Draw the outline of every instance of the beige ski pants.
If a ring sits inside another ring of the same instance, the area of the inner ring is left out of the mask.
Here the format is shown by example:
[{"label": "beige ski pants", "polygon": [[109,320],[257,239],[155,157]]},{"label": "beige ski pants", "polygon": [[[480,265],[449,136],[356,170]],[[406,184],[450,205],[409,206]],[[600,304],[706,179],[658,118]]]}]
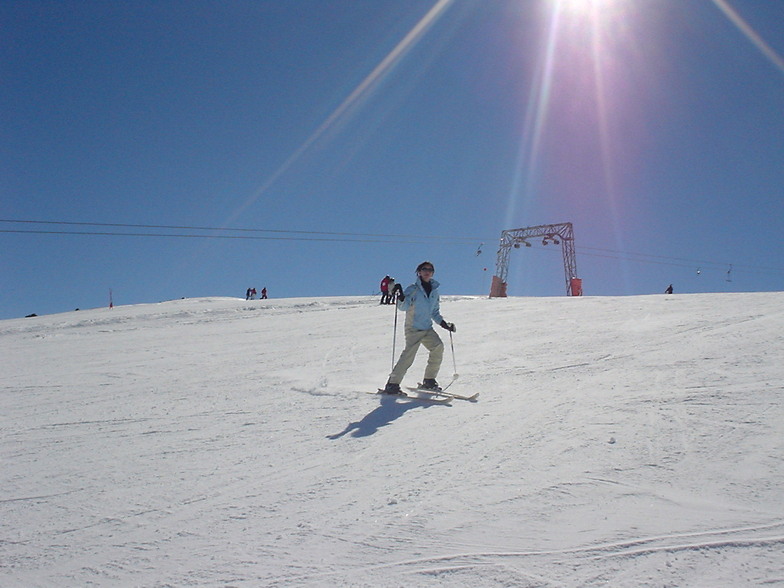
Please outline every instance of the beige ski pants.
[{"label": "beige ski pants", "polygon": [[420,345],[424,345],[429,351],[429,355],[424,375],[424,379],[436,379],[442,362],[444,350],[444,344],[434,329],[421,330],[405,327],[405,334],[406,345],[392,371],[389,378],[390,383],[400,384],[406,373],[413,363]]}]

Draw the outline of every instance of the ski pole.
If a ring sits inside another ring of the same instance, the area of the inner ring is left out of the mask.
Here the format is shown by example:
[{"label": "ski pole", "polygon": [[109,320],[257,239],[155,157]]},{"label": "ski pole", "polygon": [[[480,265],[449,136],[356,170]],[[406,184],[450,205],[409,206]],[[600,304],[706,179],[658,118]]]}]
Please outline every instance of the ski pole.
[{"label": "ski pole", "polygon": [[451,330],[449,331],[451,351],[452,353],[454,373],[453,376],[453,380],[455,380],[460,376],[457,372],[455,354],[454,350],[453,335],[452,331]]},{"label": "ski pole", "polygon": [[392,364],[391,369],[394,369],[395,361],[396,334],[397,329],[398,311],[397,304],[395,304],[395,308],[393,328],[393,334],[392,357]]},{"label": "ski pole", "polygon": [[458,379],[459,375],[456,368],[456,364],[452,331],[450,331],[450,344],[452,355],[454,372],[451,381],[440,391],[443,393]]}]

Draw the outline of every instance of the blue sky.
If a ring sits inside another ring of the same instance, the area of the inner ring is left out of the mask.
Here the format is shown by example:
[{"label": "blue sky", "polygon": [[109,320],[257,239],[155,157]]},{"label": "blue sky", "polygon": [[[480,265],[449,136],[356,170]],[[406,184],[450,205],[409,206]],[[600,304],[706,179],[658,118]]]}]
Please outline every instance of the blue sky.
[{"label": "blue sky", "polygon": [[[784,290],[784,2],[769,0],[310,0],[125,2],[8,0],[0,4],[0,276],[0,319],[104,306],[111,290],[116,305],[201,296],[243,296],[247,286],[267,287],[273,297],[372,294],[385,273],[409,283],[420,260],[433,260],[444,294],[488,294],[501,230],[553,223],[573,222],[578,269],[587,296],[661,293],[672,282],[677,293]],[[535,243],[510,255],[509,295],[558,296],[566,293],[560,249]]]}]

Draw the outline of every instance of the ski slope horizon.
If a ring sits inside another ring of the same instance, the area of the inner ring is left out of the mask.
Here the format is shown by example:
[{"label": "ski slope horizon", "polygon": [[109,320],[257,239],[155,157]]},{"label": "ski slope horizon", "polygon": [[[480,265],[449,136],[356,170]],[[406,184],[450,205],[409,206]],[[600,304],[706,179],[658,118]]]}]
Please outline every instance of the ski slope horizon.
[{"label": "ski slope horizon", "polygon": [[[214,297],[106,308],[0,321],[0,455],[0,584],[11,586],[98,585],[173,586],[735,586],[784,585],[784,364],[784,292],[506,299],[444,295],[442,315],[457,325],[453,354],[448,333],[437,328],[447,346],[439,381],[460,394],[481,393],[477,401],[438,405],[368,394],[383,384],[402,343],[402,313],[394,339],[395,310],[370,296],[254,300]],[[403,383],[413,385],[422,376],[424,349]]]},{"label": "ski slope horizon", "polygon": [[[487,295],[502,231],[567,221],[574,225],[578,275],[588,296],[660,293],[672,283],[676,292],[784,291],[784,141],[784,3],[780,0],[381,0],[186,2],[66,2],[8,0],[0,4],[3,115],[0,256],[0,319],[107,305],[112,289],[115,305],[211,295],[242,296],[247,287],[268,287],[271,297],[370,294],[386,273],[406,281],[420,261],[430,259],[448,293]],[[508,293],[523,296],[563,295],[561,252],[534,240],[531,247],[512,255]]]}]

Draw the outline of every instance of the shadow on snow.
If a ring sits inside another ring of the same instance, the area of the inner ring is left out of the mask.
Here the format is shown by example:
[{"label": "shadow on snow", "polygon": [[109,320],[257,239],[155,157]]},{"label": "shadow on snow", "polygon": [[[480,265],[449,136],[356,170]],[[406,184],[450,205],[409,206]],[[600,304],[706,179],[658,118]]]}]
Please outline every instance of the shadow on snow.
[{"label": "shadow on snow", "polygon": [[327,435],[327,439],[337,439],[351,433],[351,437],[366,437],[375,433],[382,427],[390,424],[408,411],[417,408],[447,407],[447,404],[429,403],[414,398],[391,395],[382,395],[380,399],[380,405],[359,421],[350,422],[343,431],[332,435]]}]

